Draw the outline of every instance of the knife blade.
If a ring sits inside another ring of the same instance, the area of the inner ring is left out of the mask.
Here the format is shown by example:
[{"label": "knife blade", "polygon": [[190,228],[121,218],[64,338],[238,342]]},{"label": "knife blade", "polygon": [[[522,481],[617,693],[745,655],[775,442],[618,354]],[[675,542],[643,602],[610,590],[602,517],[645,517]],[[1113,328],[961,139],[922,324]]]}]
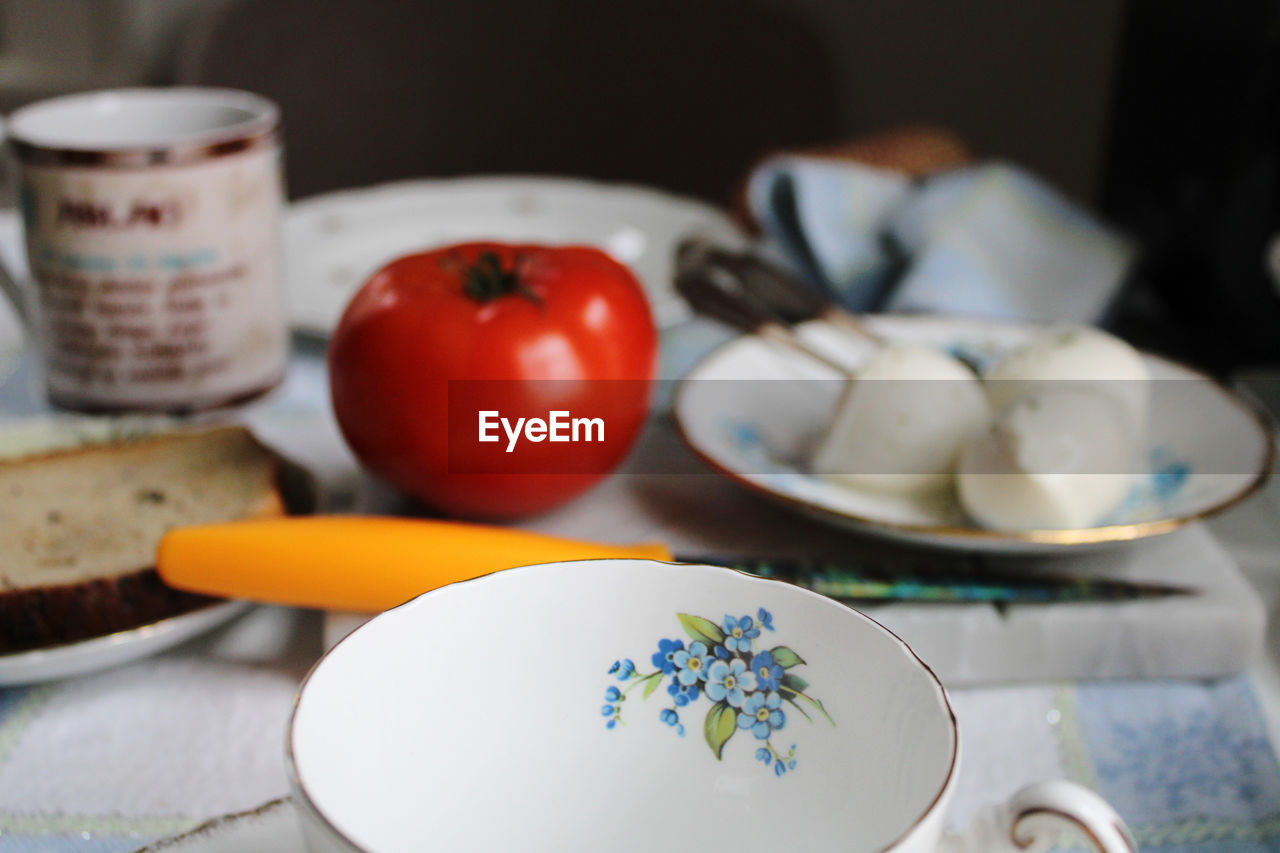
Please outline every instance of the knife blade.
[{"label": "knife blade", "polygon": [[784,580],[835,599],[856,602],[987,603],[1005,605],[1127,601],[1190,594],[1193,590],[1177,586],[1074,575],[1014,573],[996,570],[980,565],[935,568],[918,565],[880,561],[832,561],[807,558],[765,559],[761,558],[739,559],[721,556],[677,557],[681,561],[723,565],[762,577]]},{"label": "knife blade", "polygon": [[[612,545],[560,538],[509,528],[450,521],[350,516],[311,516],[247,521],[177,528],[164,535],[157,550],[156,567],[162,579],[172,587],[212,595],[288,605],[363,612],[380,612],[437,587],[521,565],[598,558],[677,559],[661,544]],[[986,574],[981,566],[927,570],[874,564],[728,557],[700,557],[681,560],[725,565],[762,576],[785,580],[843,600],[862,603],[883,601],[1033,603],[1128,600],[1186,593],[1182,588],[1064,576]]]}]

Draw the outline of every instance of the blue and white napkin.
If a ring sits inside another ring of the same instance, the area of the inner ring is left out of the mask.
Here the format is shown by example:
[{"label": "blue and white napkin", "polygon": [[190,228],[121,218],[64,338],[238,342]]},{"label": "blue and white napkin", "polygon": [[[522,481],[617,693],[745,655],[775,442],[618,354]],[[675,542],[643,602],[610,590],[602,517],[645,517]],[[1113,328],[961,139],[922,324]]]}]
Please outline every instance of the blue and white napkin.
[{"label": "blue and white napkin", "polygon": [[1101,319],[1123,282],[1135,257],[1134,244],[1027,171],[1005,163],[987,163],[946,172],[915,182],[899,173],[852,162],[783,154],[760,165],[748,181],[748,206],[772,247],[812,281],[854,311],[924,311],[977,314],[1008,318],[1090,323]]}]

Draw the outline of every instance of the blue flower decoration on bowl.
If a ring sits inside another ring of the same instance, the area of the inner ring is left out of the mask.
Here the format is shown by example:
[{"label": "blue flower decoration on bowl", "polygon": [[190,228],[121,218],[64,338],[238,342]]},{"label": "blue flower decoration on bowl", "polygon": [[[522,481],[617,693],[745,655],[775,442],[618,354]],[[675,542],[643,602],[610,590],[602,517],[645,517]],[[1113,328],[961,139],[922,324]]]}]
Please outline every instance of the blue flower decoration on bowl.
[{"label": "blue flower decoration on bowl", "polygon": [[713,660],[710,656],[705,642],[694,641],[687,650],[679,650],[672,656],[678,672],[677,679],[682,685],[694,685],[701,681],[705,681],[707,677],[707,671]]},{"label": "blue flower decoration on bowl", "polygon": [[698,698],[700,694],[700,687],[696,684],[685,684],[677,680],[672,680],[667,689],[668,694],[672,696],[675,704],[679,707],[683,707]]},{"label": "blue flower decoration on bowl", "polygon": [[684,644],[682,640],[660,639],[658,647],[658,651],[653,654],[651,659],[654,666],[659,667],[664,674],[671,674],[676,670],[675,655],[684,649]]},{"label": "blue flower decoration on bowl", "polygon": [[623,723],[623,709],[630,693],[639,690],[640,701],[646,701],[665,683],[671,706],[660,709],[659,720],[683,738],[686,729],[679,716],[705,696],[710,704],[703,723],[705,741],[718,761],[727,743],[739,730],[764,743],[755,750],[755,757],[780,778],[796,767],[795,744],[783,754],[774,745],[771,738],[788,724],[787,704],[811,722],[810,708],[834,726],[835,722],[818,699],[807,693],[809,684],[792,670],[806,663],[793,649],[784,645],[756,649],[762,630],[775,631],[772,614],[760,607],[754,617],[726,615],[720,623],[686,613],[675,614],[690,641],[662,638],[651,658],[653,672],[637,672],[631,659],[616,660],[607,673],[629,683],[625,687],[607,686],[601,712],[610,730]]},{"label": "blue flower decoration on bowl", "polygon": [[782,666],[774,661],[771,652],[763,651],[753,656],[750,666],[755,677],[759,690],[768,691],[774,691],[778,690],[785,671]]},{"label": "blue flower decoration on bowl", "polygon": [[709,699],[714,702],[725,701],[733,707],[741,707],[745,701],[747,693],[756,689],[756,680],[754,674],[748,669],[745,661],[739,658],[728,662],[719,660],[713,663],[709,669],[705,691]]},{"label": "blue flower decoration on bowl", "polygon": [[759,637],[760,633],[759,629],[755,627],[752,618],[745,615],[736,619],[732,616],[726,615],[723,622],[723,629],[725,636],[723,644],[726,649],[731,652],[740,651],[750,651],[754,639]]},{"label": "blue flower decoration on bowl", "polygon": [[785,713],[781,710],[782,698],[778,692],[756,692],[747,699],[737,719],[737,724],[740,729],[749,729],[759,740],[767,740],[774,731],[782,729],[786,722]]}]

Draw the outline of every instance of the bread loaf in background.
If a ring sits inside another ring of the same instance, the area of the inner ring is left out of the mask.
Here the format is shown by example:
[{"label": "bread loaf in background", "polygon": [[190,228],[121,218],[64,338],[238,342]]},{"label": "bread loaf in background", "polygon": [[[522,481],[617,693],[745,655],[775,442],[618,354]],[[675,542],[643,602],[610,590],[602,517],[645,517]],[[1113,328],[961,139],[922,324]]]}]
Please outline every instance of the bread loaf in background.
[{"label": "bread loaf in background", "polygon": [[140,439],[61,450],[0,462],[0,653],[65,643],[128,629],[214,603],[216,599],[173,590],[163,584],[153,568],[155,547],[165,531],[176,526],[285,514],[277,457],[240,426],[165,433]]}]

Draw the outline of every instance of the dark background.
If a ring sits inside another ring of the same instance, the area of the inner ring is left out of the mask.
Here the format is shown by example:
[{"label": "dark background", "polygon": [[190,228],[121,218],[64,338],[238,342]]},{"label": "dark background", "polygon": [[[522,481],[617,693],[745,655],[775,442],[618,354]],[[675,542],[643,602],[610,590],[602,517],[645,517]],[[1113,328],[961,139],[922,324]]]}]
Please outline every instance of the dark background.
[{"label": "dark background", "polygon": [[1140,241],[1144,260],[1107,322],[1137,343],[1189,359],[1213,371],[1280,362],[1280,300],[1268,254],[1277,231],[1280,0],[995,0],[960,3],[920,0],[458,0],[1,0],[0,5],[0,108],[59,92],[140,83],[197,83],[253,88],[280,101],[285,113],[289,191],[295,197],[398,178],[496,172],[570,174],[651,184],[727,204],[750,165],[779,148],[838,142],[903,123],[932,124],[956,132],[980,158],[1010,159],[1033,170]]},{"label": "dark background", "polygon": [[[741,171],[772,143],[831,142],[908,121],[951,127],[981,154],[1024,162],[1082,201],[1098,200],[1113,79],[1126,10],[1122,0],[739,0],[543,0],[0,0],[0,110],[70,89],[182,81],[246,85],[280,99],[290,122],[290,187],[295,197],[383,178],[563,162],[604,137],[638,137],[616,157],[610,173],[724,198]],[[654,154],[627,168],[633,150],[657,138],[664,153],[689,149],[663,173],[653,172]]]}]

